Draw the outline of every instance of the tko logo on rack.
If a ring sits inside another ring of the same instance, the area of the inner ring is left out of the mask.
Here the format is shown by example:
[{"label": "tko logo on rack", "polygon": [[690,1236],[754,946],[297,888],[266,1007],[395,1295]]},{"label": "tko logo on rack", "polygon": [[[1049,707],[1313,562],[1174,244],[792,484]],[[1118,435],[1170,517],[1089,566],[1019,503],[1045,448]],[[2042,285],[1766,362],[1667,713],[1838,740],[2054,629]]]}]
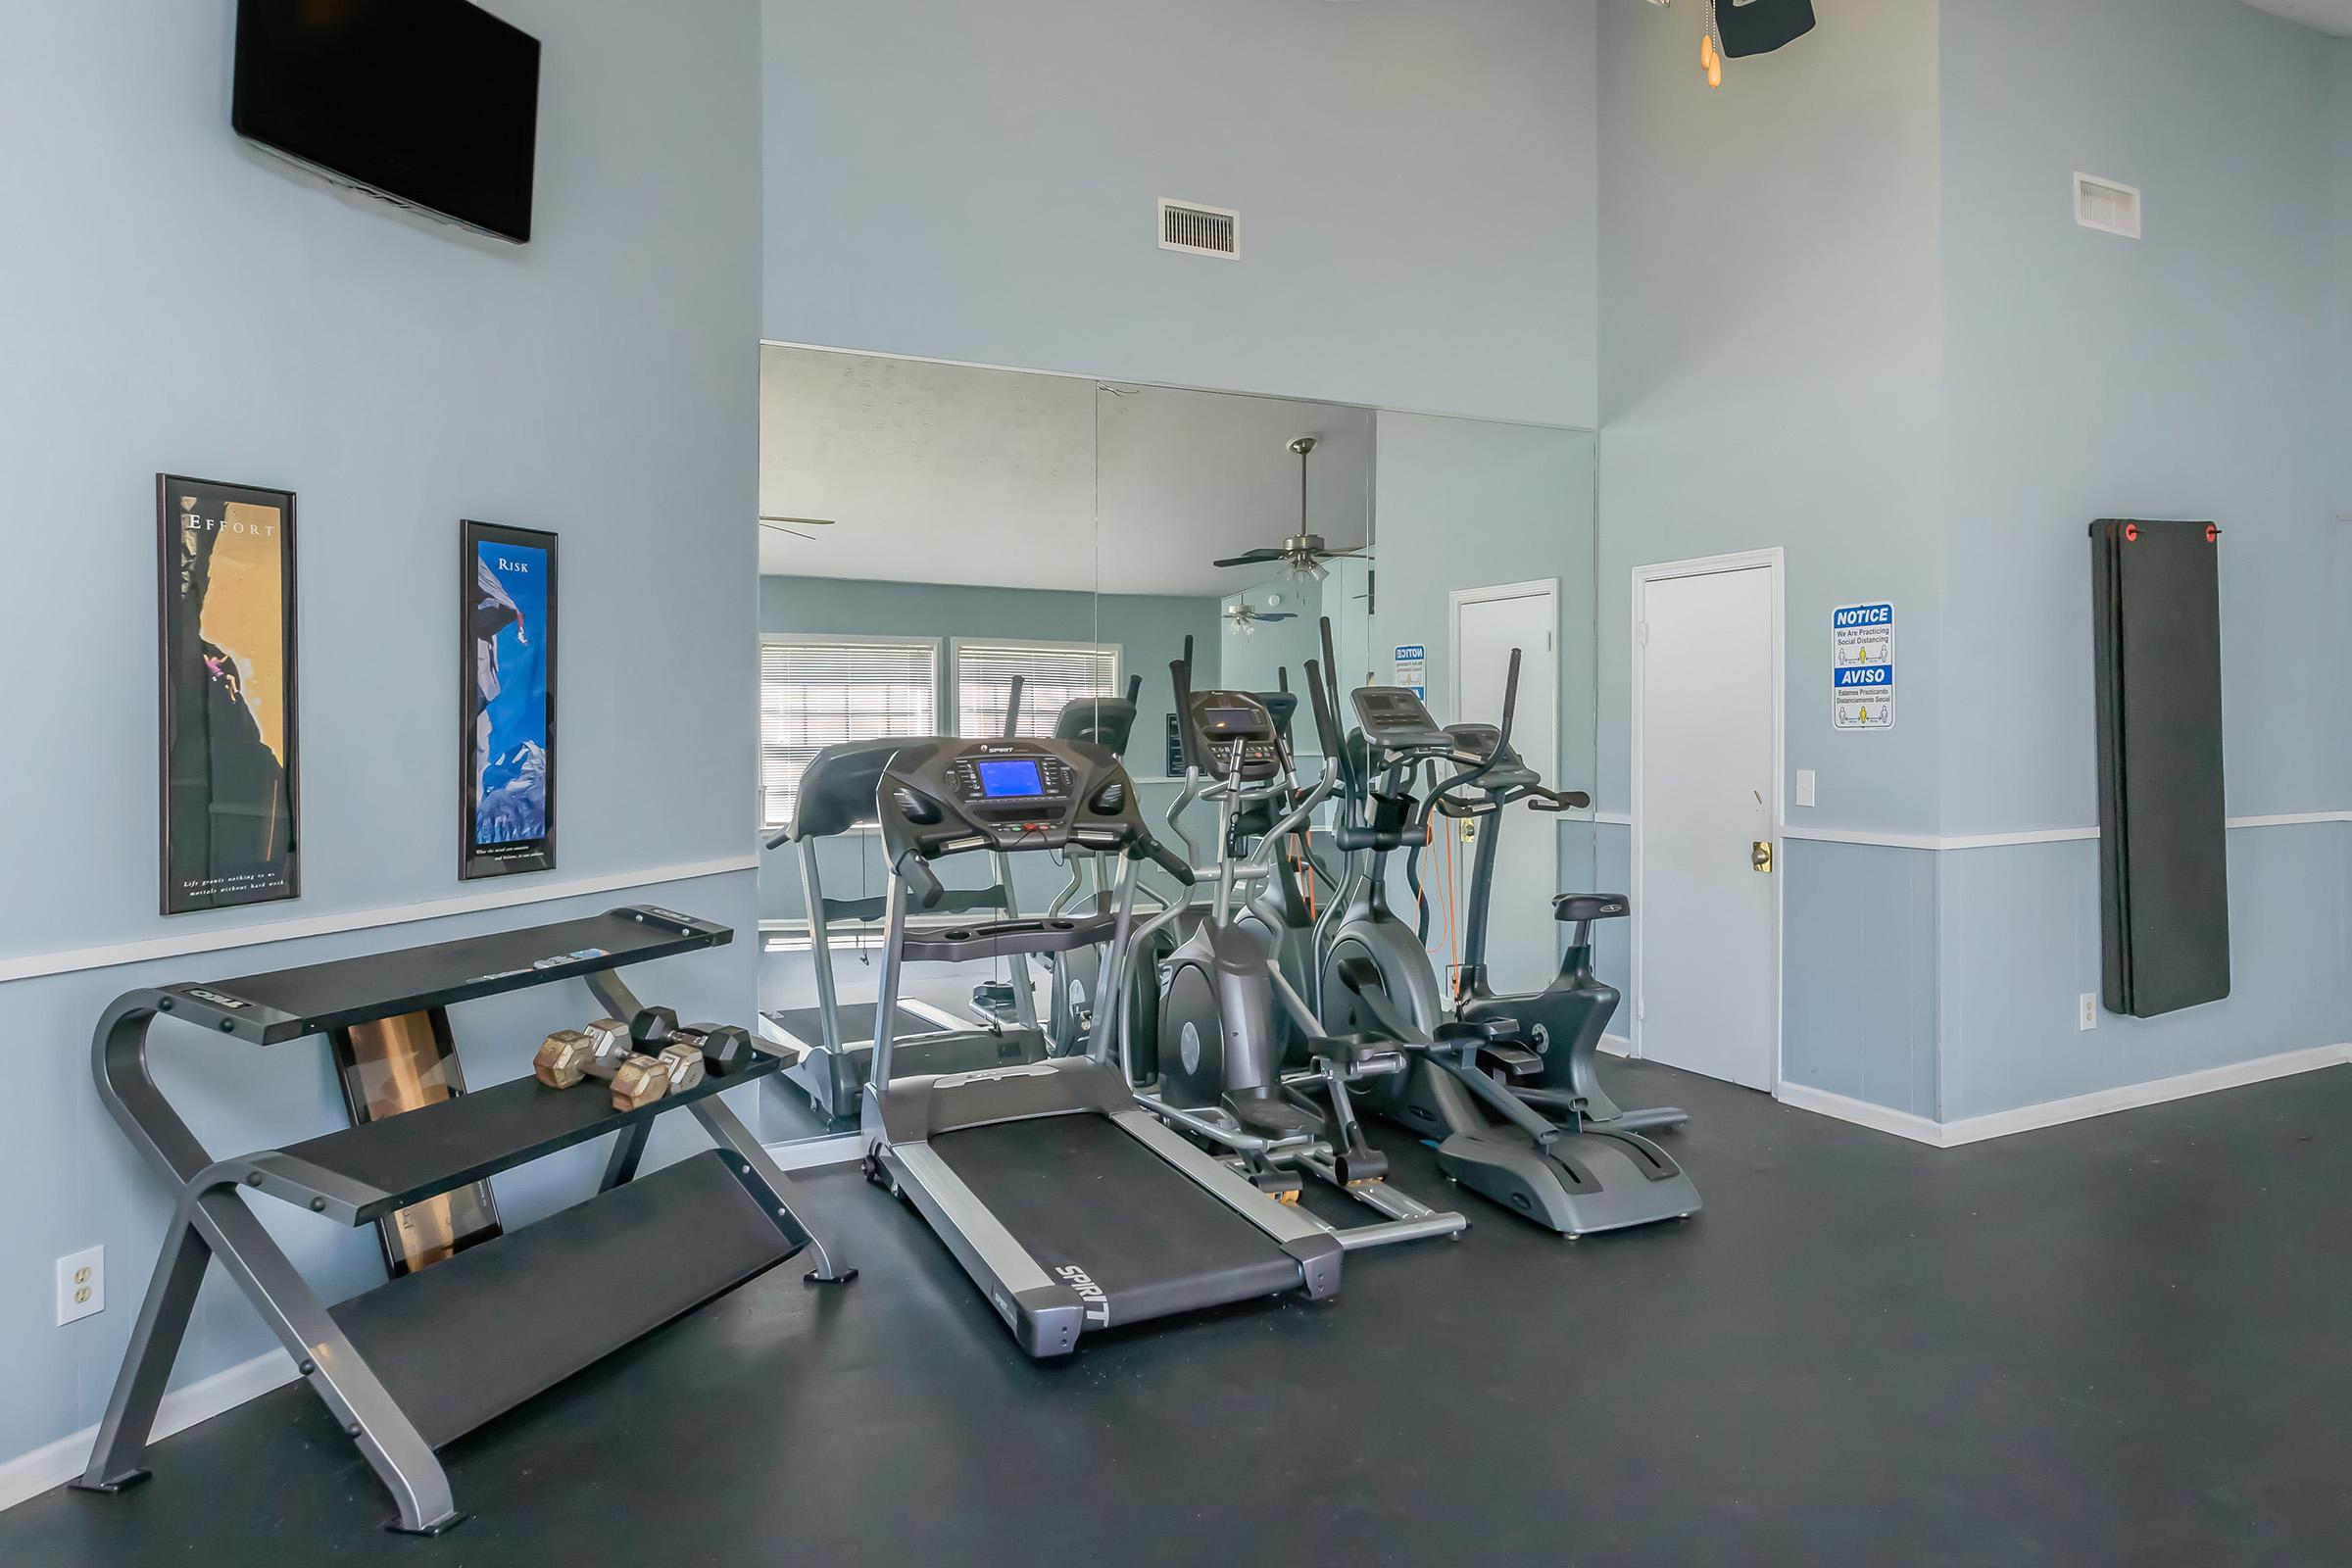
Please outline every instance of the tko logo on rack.
[{"label": "tko logo on rack", "polygon": [[1106,1327],[1110,1320],[1107,1295],[1083,1268],[1076,1265],[1062,1265],[1055,1270],[1056,1274],[1077,1293],[1085,1303],[1084,1315],[1089,1322],[1099,1327]]}]

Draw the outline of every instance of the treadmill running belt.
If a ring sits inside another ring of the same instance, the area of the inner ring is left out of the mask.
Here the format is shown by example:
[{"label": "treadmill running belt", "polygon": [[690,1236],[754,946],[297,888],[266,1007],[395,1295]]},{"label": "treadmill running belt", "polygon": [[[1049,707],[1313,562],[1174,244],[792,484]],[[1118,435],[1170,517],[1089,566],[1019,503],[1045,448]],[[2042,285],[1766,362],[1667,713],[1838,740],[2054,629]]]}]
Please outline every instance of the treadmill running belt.
[{"label": "treadmill running belt", "polygon": [[[822,1040],[820,1008],[808,1007],[769,1009],[762,1015],[804,1045],[814,1049]],[[877,1003],[844,1003],[837,1008],[845,1046],[868,1046],[875,1036],[874,1024]],[[913,1036],[940,1033],[943,1027],[936,1019],[909,1011],[902,1004],[897,1011],[898,1024],[896,1038],[902,1042]]]},{"label": "treadmill running belt", "polygon": [[1104,1116],[1081,1112],[963,1128],[933,1136],[930,1147],[1052,1276],[1063,1266],[1076,1265],[1108,1295],[1112,1326],[1279,1293],[1301,1286],[1300,1266],[1279,1244]]}]

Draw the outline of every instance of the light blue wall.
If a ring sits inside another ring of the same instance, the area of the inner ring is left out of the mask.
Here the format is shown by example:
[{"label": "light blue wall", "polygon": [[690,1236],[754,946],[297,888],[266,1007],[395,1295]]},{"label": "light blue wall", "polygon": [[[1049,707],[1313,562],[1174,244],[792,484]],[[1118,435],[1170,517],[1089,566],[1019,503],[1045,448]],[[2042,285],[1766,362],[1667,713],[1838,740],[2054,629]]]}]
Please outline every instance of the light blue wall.
[{"label": "light blue wall", "polygon": [[[760,579],[760,630],[765,633],[1018,637],[1115,644],[1122,649],[1122,671],[1146,680],[1125,761],[1142,781],[1165,776],[1165,724],[1174,700],[1168,664],[1181,655],[1184,636],[1196,638],[1196,667],[1215,679],[1219,644],[1218,608],[1214,599],[1123,595],[768,575]],[[819,865],[829,897],[862,897],[881,891],[884,875],[874,838],[853,835],[821,847]],[[760,916],[770,920],[799,919],[806,913],[797,850],[787,847],[764,856],[760,876]],[[1016,892],[1025,908],[1038,909],[1061,885],[1067,874],[1047,857],[1020,857]],[[1155,790],[1147,794],[1154,828],[1171,794]],[[953,709],[952,690],[942,700]]]},{"label": "light blue wall", "polygon": [[[2352,729],[2312,717],[2344,712],[2351,691],[2333,565],[2339,550],[2340,357],[2323,329],[2351,266],[2329,196],[2337,178],[2342,45],[2243,5],[2202,0],[1972,0],[1943,11],[1945,361],[1949,446],[1944,569],[1953,661],[1942,683],[1946,750],[1942,824],[1956,834],[2086,825],[2096,819],[2087,523],[2104,515],[2209,518],[2221,521],[2228,807],[2238,816],[2345,808]],[[2143,187],[2146,237],[2134,243],[2073,222],[2069,183],[2076,169]]]},{"label": "light blue wall", "polygon": [[[1794,48],[1732,63],[1715,92],[1697,72],[1698,8],[1612,5],[1601,13],[1603,424],[1600,440],[1600,798],[1604,808],[1625,809],[1630,788],[1630,580],[1634,566],[1775,545],[1787,548],[1788,762],[1819,772],[1819,823],[1856,829],[1930,831],[1936,826],[1938,554],[1933,521],[1940,478],[1936,3],[1820,0],[1820,27]],[[1828,696],[1831,607],[1866,599],[1896,604],[1902,679],[1896,727],[1880,733],[1834,732]]]},{"label": "light blue wall", "polygon": [[1442,722],[1499,716],[1501,692],[1466,693],[1462,711],[1454,711],[1450,595],[1458,590],[1544,579],[1557,581],[1558,758],[1537,761],[1547,781],[1560,788],[1592,790],[1594,730],[1595,439],[1592,432],[1385,413],[1379,418],[1376,454],[1377,587],[1371,632],[1374,674],[1383,682],[1393,678],[1394,649],[1414,642],[1426,647],[1429,706]]},{"label": "light blue wall", "polygon": [[[748,0],[649,7],[618,0],[492,0],[492,8],[547,40],[536,233],[527,250],[479,239],[332,187],[245,147],[227,128],[230,0],[146,0],[126,5],[16,8],[0,73],[0,209],[9,213],[8,287],[0,292],[0,471],[9,475],[10,765],[0,771],[0,958],[456,896],[458,519],[475,515],[563,534],[562,870],[643,882],[567,904],[0,984],[0,1014],[17,1046],[0,1110],[0,1185],[21,1196],[0,1228],[0,1461],[97,1420],[167,1217],[166,1196],[99,1108],[88,1075],[87,1034],[107,1001],[131,985],[239,973],[649,899],[747,925],[755,912],[749,871],[674,884],[671,867],[747,855],[752,831],[757,301],[759,297],[757,8]],[[300,903],[163,920],[156,913],[155,472],[165,468],[298,491],[305,886]],[[188,1095],[198,1131],[223,1153],[320,1131],[343,1120],[318,1045],[255,1050],[163,1040],[166,1087]],[[474,1082],[514,1075],[541,1032],[586,1004],[576,987],[460,1009]],[[220,1371],[270,1344],[251,1311],[215,1282],[178,1370],[183,1382]],[[743,1017],[754,997],[749,942],[646,977],[696,1009]],[[301,1257],[347,1290],[376,1278],[374,1238],[274,1214]],[[53,1328],[49,1258],[104,1243],[112,1280],[104,1313]],[[510,1215],[522,1218],[588,1191],[590,1152],[500,1181]],[[620,754],[699,759],[689,767],[597,766]]]},{"label": "light blue wall", "polygon": [[[1956,652],[1943,675],[1942,825],[1950,834],[2087,826],[2096,820],[2087,523],[2103,515],[2220,520],[2228,809],[2240,816],[2350,808],[2346,620],[2345,417],[2342,344],[2314,323],[2342,319],[2352,250],[2335,197],[2347,179],[2352,47],[2240,5],[2199,0],[1973,0],[1942,15],[1944,330],[1949,450],[1944,555],[1947,646]],[[1940,902],[1943,1114],[1949,1119],[2345,1040],[2352,1031],[2343,971],[2342,824],[2236,829],[2230,834],[2231,998],[2148,1022],[2104,1014],[2095,1034],[2078,1031],[2077,999],[2100,985],[2095,843],[2081,841],[1946,855]],[[2077,169],[2143,188],[2145,238],[2133,243],[2073,222],[2069,179]]]},{"label": "light blue wall", "polygon": [[[1590,426],[1594,423],[1594,0],[1458,0],[1358,5],[1250,0],[1010,0],[981,7],[949,0],[766,0],[766,333],[771,338],[978,362]],[[1209,260],[1157,249],[1153,206],[1163,196],[1240,209],[1240,261]]]},{"label": "light blue wall", "polygon": [[[1793,779],[1783,782],[1790,825],[1933,834],[1940,775],[1936,701],[1941,587],[1936,521],[1943,453],[1941,435],[1936,3],[1819,0],[1820,29],[1782,53],[1730,63],[1722,89],[1710,91],[1696,69],[1698,10],[1616,4],[1601,12],[1602,424],[1599,459],[1597,804],[1620,813],[1630,808],[1631,574],[1636,565],[1773,546],[1786,553],[1788,765],[1818,772],[1819,808],[1793,809]],[[1912,1109],[1932,1109],[1936,964],[1925,947],[1935,908],[1917,854],[1792,844],[1785,854],[1784,1021],[1788,1079]],[[1885,599],[1896,604],[1903,677],[1896,728],[1863,735],[1831,729],[1829,610],[1837,604]],[[1630,881],[1628,830],[1601,825],[1595,865],[1601,880]],[[1623,987],[1629,934],[1621,922],[1600,932],[1602,972]],[[1860,966],[1845,943],[1860,910],[1885,923],[1866,938],[1880,961]]]}]

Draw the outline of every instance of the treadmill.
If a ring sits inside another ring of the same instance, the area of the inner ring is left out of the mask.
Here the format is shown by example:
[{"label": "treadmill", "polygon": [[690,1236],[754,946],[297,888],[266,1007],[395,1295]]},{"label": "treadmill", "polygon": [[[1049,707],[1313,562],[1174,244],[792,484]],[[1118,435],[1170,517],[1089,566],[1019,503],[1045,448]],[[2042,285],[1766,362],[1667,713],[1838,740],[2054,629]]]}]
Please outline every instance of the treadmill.
[{"label": "treadmill", "polygon": [[[798,846],[809,930],[816,1006],[764,1010],[760,1015],[760,1034],[797,1057],[782,1073],[833,1130],[848,1131],[857,1124],[883,1004],[843,1004],[837,997],[830,934],[836,925],[885,920],[887,901],[904,897],[895,881],[882,897],[836,899],[823,892],[819,846],[875,820],[876,785],[895,752],[923,740],[894,737],[838,744],[816,754],[804,772],[789,827],[766,844],[770,850],[790,841]],[[905,1072],[943,1072],[1043,1059],[1047,1047],[1024,984],[1003,1022],[980,1031],[937,1005],[892,997],[889,1007]],[[934,906],[942,913],[1016,912],[1006,870],[1000,861],[996,881],[986,888],[944,890]]]},{"label": "treadmill", "polygon": [[[881,774],[876,807],[892,876],[881,963],[882,1019],[862,1106],[866,1176],[908,1201],[932,1226],[1032,1357],[1069,1354],[1082,1335],[1167,1315],[1292,1292],[1322,1300],[1338,1291],[1343,1246],[1323,1225],[1273,1199],[1144,1109],[1107,1053],[1109,1030],[1095,1030],[1087,1054],[957,1072],[911,1066],[891,1026],[905,963],[1052,955],[1106,942],[1111,975],[1129,961],[1139,861],[1150,858],[1187,886],[1196,871],[1147,832],[1132,780],[1112,754],[1085,742],[1018,739],[942,740],[905,744]],[[934,862],[974,852],[1010,855],[1072,850],[1120,858],[1112,909],[1084,915],[1000,919],[919,934],[909,931],[907,896],[928,909],[945,898]]]}]

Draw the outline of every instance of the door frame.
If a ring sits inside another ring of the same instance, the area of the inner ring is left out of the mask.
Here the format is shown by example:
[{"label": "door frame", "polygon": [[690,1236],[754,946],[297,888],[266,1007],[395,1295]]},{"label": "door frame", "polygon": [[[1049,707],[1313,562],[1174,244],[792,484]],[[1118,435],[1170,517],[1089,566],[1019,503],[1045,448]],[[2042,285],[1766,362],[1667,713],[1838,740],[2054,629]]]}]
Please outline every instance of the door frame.
[{"label": "door frame", "polygon": [[1775,881],[1772,900],[1773,1054],[1770,1092],[1778,1099],[1784,1080],[1785,1040],[1784,851],[1786,836],[1786,551],[1778,546],[1634,567],[1631,576],[1629,638],[1631,645],[1631,870],[1633,916],[1630,938],[1634,1004],[1630,1038],[1635,1058],[1645,1056],[1644,923],[1646,910],[1642,812],[1644,769],[1645,646],[1642,635],[1644,594],[1650,583],[1758,569],[1770,572],[1768,597],[1772,608],[1773,796],[1770,812]]},{"label": "door frame", "polygon": [[1553,661],[1553,753],[1538,770],[1545,777],[1556,778],[1563,738],[1560,718],[1564,694],[1559,676],[1560,641],[1559,613],[1561,579],[1552,577],[1511,583],[1451,590],[1448,595],[1448,674],[1453,719],[1460,722],[1463,710],[1460,650],[1462,612],[1465,606],[1511,599],[1544,597],[1550,606],[1549,632],[1553,645],[1544,656]]}]

